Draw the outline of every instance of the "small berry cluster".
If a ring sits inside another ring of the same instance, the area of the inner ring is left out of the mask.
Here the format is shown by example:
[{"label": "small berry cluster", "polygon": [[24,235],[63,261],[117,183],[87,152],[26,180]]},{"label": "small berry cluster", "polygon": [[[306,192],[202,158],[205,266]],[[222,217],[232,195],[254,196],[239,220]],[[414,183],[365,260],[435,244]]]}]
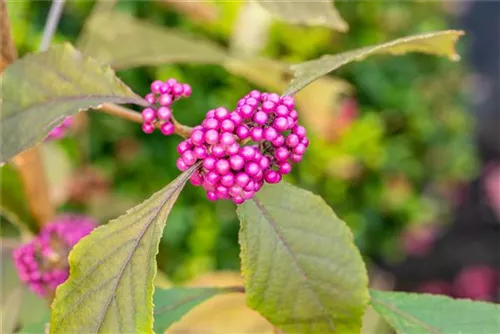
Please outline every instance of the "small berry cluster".
[{"label": "small berry cluster", "polygon": [[66,133],[68,129],[72,124],[73,123],[71,117],[66,117],[62,123],[58,126],[51,130],[51,131],[48,135],[46,140],[52,140],[61,139]]},{"label": "small berry cluster", "polygon": [[14,250],[13,255],[14,260],[20,279],[29,286],[32,291],[42,296],[48,295],[56,289],[58,285],[63,283],[69,276],[68,254],[73,247],[82,238],[87,235],[97,226],[96,222],[87,216],[71,215],[64,215],[56,218],[55,221],[44,226],[39,235],[29,242]]},{"label": "small berry cluster", "polygon": [[193,185],[201,185],[207,192],[207,196],[210,200],[225,199],[232,199],[234,203],[239,204],[252,197],[265,183],[277,183],[281,181],[282,175],[290,173],[293,163],[300,163],[309,143],[305,128],[298,124],[298,115],[294,107],[294,99],[289,96],[282,97],[274,93],[264,93],[254,90],[240,100],[235,111],[230,112],[222,107],[208,111],[202,124],[194,128],[190,137],[179,144],[177,149],[180,156],[176,163],[179,170],[184,171],[201,160],[200,169],[195,172],[190,180]]},{"label": "small berry cluster", "polygon": [[164,82],[157,80],[151,84],[151,92],[145,96],[145,100],[151,105],[142,111],[142,118],[144,122],[142,126],[142,131],[148,134],[154,132],[155,127],[155,123],[159,122],[161,124],[160,129],[164,135],[170,135],[174,133],[174,125],[171,120],[172,116],[172,111],[170,107],[173,102],[183,97],[190,97],[192,90],[190,85],[177,82],[175,79],[171,78]]}]

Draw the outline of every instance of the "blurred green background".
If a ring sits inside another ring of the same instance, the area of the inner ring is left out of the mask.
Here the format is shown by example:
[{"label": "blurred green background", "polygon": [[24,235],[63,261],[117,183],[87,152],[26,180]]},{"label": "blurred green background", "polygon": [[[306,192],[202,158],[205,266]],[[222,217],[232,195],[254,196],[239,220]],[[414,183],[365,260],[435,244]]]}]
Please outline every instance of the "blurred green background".
[{"label": "blurred green background", "polygon": [[[367,260],[401,261],[407,256],[399,235],[406,230],[421,226],[449,223],[451,211],[457,201],[457,189],[476,174],[477,165],[472,138],[472,119],[465,109],[465,99],[462,92],[466,64],[419,53],[396,57],[376,57],[346,66],[333,74],[353,86],[339,94],[324,97],[325,109],[316,116],[309,110],[308,119],[319,117],[318,122],[330,125],[327,135],[309,126],[311,144],[303,162],[287,177],[288,181],[319,194],[352,229],[357,243]],[[88,112],[88,118],[81,118],[74,133],[59,141],[46,144],[44,148],[55,201],[61,211],[85,212],[104,223],[146,198],[179,175],[175,166],[177,138],[143,134],[139,125],[94,112]],[[349,32],[341,33],[324,28],[295,26],[274,20],[265,34],[259,55],[291,64],[417,33],[446,29],[453,26],[449,3],[427,2],[371,2],[339,2],[336,6],[350,28]],[[238,223],[232,202],[208,202],[202,189],[187,185],[170,215],[161,243],[158,266],[173,282],[183,282],[205,272],[239,269]],[[263,88],[221,66],[183,64],[148,67],[117,71],[122,80],[142,96],[147,92],[151,81],[173,77],[193,86],[192,98],[177,102],[174,109],[177,118],[189,125],[198,125],[207,110],[219,106],[234,108],[238,99],[254,88]],[[231,45],[241,11],[245,9],[245,2],[204,2],[193,3],[206,9],[188,13],[166,1],[119,1],[114,9],[158,25],[172,27],[227,47]],[[20,55],[38,50],[50,1],[7,1],[13,36]],[[93,1],[67,1],[54,42],[68,41],[75,44],[94,5]],[[12,203],[18,212],[25,211],[14,169],[2,168],[2,201]],[[30,221],[29,215],[22,215],[23,220]],[[312,96],[311,103],[320,99]]]}]

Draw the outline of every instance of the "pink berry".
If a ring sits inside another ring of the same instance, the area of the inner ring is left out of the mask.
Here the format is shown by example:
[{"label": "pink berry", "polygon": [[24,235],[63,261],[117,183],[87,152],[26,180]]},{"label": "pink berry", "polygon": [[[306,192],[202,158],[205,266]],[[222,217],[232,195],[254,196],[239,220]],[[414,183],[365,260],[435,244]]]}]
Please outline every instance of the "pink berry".
[{"label": "pink berry", "polygon": [[166,82],[164,83],[160,86],[160,93],[163,94],[169,94],[171,89],[171,86]]},{"label": "pink berry", "polygon": [[218,197],[219,198],[224,199],[228,198],[229,194],[229,189],[225,186],[221,185],[217,187],[216,188],[216,193]]},{"label": "pink berry", "polygon": [[232,199],[234,203],[238,205],[243,203],[245,200],[244,198],[238,195],[234,197],[232,198],[234,199]]},{"label": "pink berry", "polygon": [[231,168],[236,171],[240,170],[244,167],[245,161],[241,155],[232,155],[229,161],[230,165]]},{"label": "pink berry", "polygon": [[249,93],[249,96],[258,100],[261,98],[261,92],[257,90],[254,90]]},{"label": "pink berry", "polygon": [[234,143],[226,147],[226,150],[227,154],[231,156],[237,154],[239,152],[240,146],[237,142]]},{"label": "pink berry", "polygon": [[224,175],[230,172],[230,165],[228,161],[224,159],[220,159],[222,160],[218,160],[216,164],[216,170],[220,175]]},{"label": "pink berry", "polygon": [[291,110],[293,109],[295,105],[294,98],[290,96],[284,96],[281,100],[281,104],[286,106],[289,110]]},{"label": "pink berry", "polygon": [[306,136],[306,131],[304,127],[302,126],[297,126],[292,129],[292,132],[298,136],[300,140]]},{"label": "pink berry", "polygon": [[178,158],[176,162],[176,165],[177,167],[180,171],[184,171],[188,169],[189,168],[185,163],[182,158]]},{"label": "pink berry", "polygon": [[264,178],[266,182],[272,184],[277,183],[281,181],[281,174],[273,170],[267,170],[264,175]]},{"label": "pink berry", "polygon": [[262,170],[267,170],[270,166],[271,164],[270,159],[265,156],[264,156],[260,159],[259,163],[259,167],[260,166]]},{"label": "pink berry", "polygon": [[243,188],[244,187],[248,184],[250,180],[250,176],[248,174],[244,173],[239,173],[238,175],[237,173],[236,179],[235,181],[237,185]]},{"label": "pink berry", "polygon": [[146,102],[151,105],[155,104],[156,102],[156,98],[154,94],[150,93],[145,96],[145,98]]},{"label": "pink berry", "polygon": [[288,120],[284,117],[278,117],[274,120],[273,125],[273,126],[277,131],[282,132],[288,130]]},{"label": "pink berry", "polygon": [[190,85],[188,84],[183,84],[183,91],[182,95],[185,97],[190,97],[192,93],[192,89]]},{"label": "pink berry", "polygon": [[219,134],[216,130],[210,129],[212,130],[208,130],[205,134],[205,140],[208,144],[213,145],[217,143],[218,143],[219,138]]},{"label": "pink berry", "polygon": [[184,141],[182,141],[177,147],[177,151],[180,155],[181,154],[186,151],[186,150],[191,149],[192,145],[191,145],[190,141],[186,140]]},{"label": "pink berry", "polygon": [[210,183],[215,184],[219,181],[220,177],[220,173],[219,175],[216,171],[209,171],[205,176],[206,181],[208,181]]},{"label": "pink berry", "polygon": [[194,165],[197,159],[195,155],[192,150],[187,150],[182,154],[182,158],[185,163],[187,166],[191,166]]},{"label": "pink berry", "polygon": [[239,111],[240,115],[244,118],[249,118],[253,115],[254,111],[254,110],[251,106],[247,105],[245,105],[241,107]]},{"label": "pink berry", "polygon": [[254,122],[255,122],[260,125],[264,125],[267,121],[268,117],[266,113],[262,111],[259,111],[255,113],[253,118]]},{"label": "pink berry", "polygon": [[261,170],[260,166],[256,163],[255,162],[251,162],[247,164],[245,168],[245,172],[250,176],[256,176]]},{"label": "pink berry", "polygon": [[275,152],[275,156],[278,161],[286,161],[288,158],[290,154],[290,152],[287,148],[283,147],[278,147]]},{"label": "pink berry", "polygon": [[217,161],[216,157],[210,156],[204,159],[202,164],[205,169],[208,170],[213,170],[215,167],[215,165]]},{"label": "pink berry", "polygon": [[155,126],[150,123],[143,123],[142,128],[143,132],[147,134],[152,134],[150,133],[154,132]]},{"label": "pink berry", "polygon": [[236,129],[236,133],[238,137],[242,140],[243,140],[249,137],[250,136],[250,132],[249,128],[245,125],[241,125]]},{"label": "pink berry", "polygon": [[258,106],[258,102],[257,99],[253,98],[254,97],[250,97],[246,99],[245,104],[253,109]]},{"label": "pink berry", "polygon": [[159,97],[159,101],[160,105],[169,107],[172,103],[173,102],[172,99],[171,95],[167,94],[163,94]]},{"label": "pink berry", "polygon": [[206,147],[200,146],[196,146],[193,150],[193,152],[197,159],[205,159],[207,156],[207,152],[205,148]]},{"label": "pink berry", "polygon": [[165,121],[169,121],[172,115],[172,112],[170,108],[162,106],[162,107],[159,108],[157,112],[157,115],[159,119]]},{"label": "pink berry", "polygon": [[207,198],[212,201],[214,201],[218,199],[218,198],[215,192],[209,191],[211,192],[207,192]]},{"label": "pink berry", "polygon": [[223,175],[220,180],[220,182],[223,186],[227,187],[231,187],[234,183],[235,182],[235,178],[233,174],[232,173],[228,173],[228,174]]},{"label": "pink berry", "polygon": [[215,130],[219,128],[219,122],[214,118],[209,118],[205,120],[205,121],[204,127],[207,129],[213,129]]},{"label": "pink berry", "polygon": [[277,116],[282,117],[286,117],[288,116],[290,112],[287,107],[283,105],[279,105],[276,109],[276,112]]},{"label": "pink berry", "polygon": [[[242,116],[236,112],[232,112],[231,114],[230,112],[229,120],[231,120],[234,126],[234,127],[239,126],[242,122]],[[232,131],[231,129],[230,131]]]},{"label": "pink berry", "polygon": [[215,118],[221,121],[229,117],[229,113],[227,109],[222,107],[220,107],[215,110]]},{"label": "pink berry", "polygon": [[274,140],[278,137],[278,133],[273,127],[270,127],[266,128],[263,134],[263,138],[268,141],[272,141]]},{"label": "pink berry", "polygon": [[204,143],[205,139],[205,135],[203,131],[199,130],[194,130],[191,134],[190,138],[193,145],[198,146],[202,145]]},{"label": "pink berry", "polygon": [[229,119],[226,119],[222,121],[220,127],[222,131],[227,132],[233,132],[235,126],[234,122]]},{"label": "pink berry", "polygon": [[263,102],[261,107],[264,112],[269,113],[273,111],[274,111],[275,105],[275,103],[271,101],[267,101]]},{"label": "pink berry", "polygon": [[292,168],[292,165],[288,162],[281,162],[279,166],[279,170],[280,174],[281,174],[285,175],[290,173]]},{"label": "pink berry", "polygon": [[257,142],[263,139],[263,129],[261,128],[256,127],[251,130],[251,138],[252,140]]},{"label": "pink berry", "polygon": [[302,155],[293,153],[293,154],[290,155],[290,160],[295,163],[297,163],[301,161],[303,157]]},{"label": "pink berry", "polygon": [[292,148],[296,147],[299,143],[300,141],[299,137],[295,134],[291,134],[286,138],[286,142],[287,146],[291,147]]},{"label": "pink berry", "polygon": [[220,140],[221,145],[225,146],[229,146],[235,143],[235,139],[232,133],[226,132],[221,135]]},{"label": "pink berry", "polygon": [[190,181],[193,185],[198,186],[202,184],[203,183],[203,179],[201,175],[198,173],[196,172],[191,176]]},{"label": "pink berry", "polygon": [[167,135],[171,135],[175,132],[175,128],[173,124],[169,122],[166,122],[161,125],[160,129],[162,133],[162,134]]},{"label": "pink berry", "polygon": [[224,146],[217,144],[212,146],[212,155],[215,157],[219,158],[224,157],[226,153],[225,152]]},{"label": "pink berry", "polygon": [[183,85],[178,83],[176,83],[171,86],[171,92],[176,96],[181,96],[184,90]]},{"label": "pink berry", "polygon": [[245,146],[240,149],[240,154],[246,161],[250,161],[254,159],[256,153],[254,149],[255,148],[253,148],[249,146]]},{"label": "pink berry", "polygon": [[156,117],[156,113],[154,109],[150,108],[145,108],[142,112],[141,114],[143,121],[147,123],[151,123],[155,121]]},{"label": "pink berry", "polygon": [[300,143],[293,149],[293,152],[296,154],[302,155],[304,154],[306,150],[306,146],[304,144]]},{"label": "pink berry", "polygon": [[158,94],[160,93],[160,89],[163,84],[163,82],[159,80],[156,80],[152,82],[150,88],[152,93]]},{"label": "pink berry", "polygon": [[272,142],[273,146],[278,147],[282,146],[283,144],[284,146],[285,140],[285,139],[283,135],[278,135],[277,138],[275,138]]}]

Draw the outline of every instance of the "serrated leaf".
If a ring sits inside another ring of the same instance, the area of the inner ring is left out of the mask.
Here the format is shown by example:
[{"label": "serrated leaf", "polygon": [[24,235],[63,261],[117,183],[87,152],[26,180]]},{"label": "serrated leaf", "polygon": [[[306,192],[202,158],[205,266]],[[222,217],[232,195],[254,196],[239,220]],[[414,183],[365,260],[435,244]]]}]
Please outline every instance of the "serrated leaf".
[{"label": "serrated leaf", "polygon": [[193,308],[211,297],[221,293],[233,291],[229,288],[179,288],[163,289],[156,289],[154,296],[154,329],[156,333],[162,333],[174,323],[180,319]]},{"label": "serrated leaf", "polygon": [[65,117],[106,102],[144,104],[144,100],[135,94],[122,82],[115,75],[111,69],[88,57],[84,57],[75,49],[68,43],[52,47],[47,51],[28,55],[6,68],[2,75],[2,108],[1,112],[2,146],[1,161],[6,161],[18,153],[32,146],[46,138],[51,129],[58,125]]},{"label": "serrated leaf", "polygon": [[463,31],[455,30],[447,30],[427,33],[401,38],[390,42],[358,49],[334,55],[325,55],[317,59],[291,66],[295,76],[283,95],[293,95],[315,80],[342,66],[354,61],[359,61],[364,59],[369,56],[379,54],[386,54],[399,55],[411,52],[418,52],[442,56],[446,56],[451,60],[456,61],[460,59],[459,55],[455,52],[455,46],[457,39],[465,33]]},{"label": "serrated leaf", "polygon": [[367,275],[360,253],[353,243],[351,231],[334,213],[330,207],[318,196],[289,184],[283,182],[279,184],[264,186],[256,195],[238,208],[238,213],[241,223],[239,238],[241,247],[241,258],[248,305],[258,311],[272,323],[289,333],[360,333],[362,315],[368,302]]},{"label": "serrated leaf", "polygon": [[130,210],[124,215],[96,229],[88,236],[80,241],[71,252],[69,257],[70,277],[64,284],[58,287],[52,307],[51,333],[151,333],[153,326],[153,306],[152,302],[154,288],[153,281],[157,270],[155,257],[166,220],[173,205],[185,184],[197,166],[196,164],[164,188],[151,196],[148,200]]},{"label": "serrated leaf", "polygon": [[[179,31],[168,29],[143,21],[138,20],[128,15],[116,12],[105,11],[94,15],[88,23],[80,47],[85,54],[95,57],[111,65],[115,68],[126,68],[144,65],[155,65],[171,63],[188,62],[211,64],[217,64],[223,62],[226,56],[225,52],[214,44],[207,41],[194,38]],[[113,22],[112,26],[108,22]]]},{"label": "serrated leaf", "polygon": [[500,305],[463,299],[454,299],[444,296],[435,295],[371,290],[371,305],[398,333],[411,334],[471,333],[478,334],[488,334],[500,332]]},{"label": "serrated leaf", "polygon": [[302,24],[312,26],[324,26],[344,32],[348,30],[348,25],[342,18],[334,6],[332,1],[297,1],[275,0],[256,0],[260,5],[275,16],[287,22],[295,24]]}]

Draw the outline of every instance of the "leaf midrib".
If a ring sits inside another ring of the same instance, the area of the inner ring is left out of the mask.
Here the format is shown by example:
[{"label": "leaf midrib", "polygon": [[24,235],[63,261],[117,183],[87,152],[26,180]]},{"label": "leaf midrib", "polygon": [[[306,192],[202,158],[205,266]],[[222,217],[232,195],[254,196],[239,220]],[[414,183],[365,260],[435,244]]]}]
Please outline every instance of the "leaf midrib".
[{"label": "leaf midrib", "polygon": [[412,323],[416,324],[422,327],[431,333],[436,334],[443,334],[443,332],[437,328],[430,325],[415,317],[414,317],[407,313],[394,306],[379,299],[372,297],[371,298],[371,302],[377,304],[377,303],[389,310],[391,311]]},{"label": "leaf midrib", "polygon": [[181,182],[175,186],[168,196],[166,196],[154,214],[150,222],[146,224],[133,246],[125,261],[121,268],[111,292],[101,313],[101,317],[98,322],[98,325],[96,329],[98,333],[104,321],[108,311],[111,302],[113,298],[115,298],[117,288],[121,280],[123,273],[125,269],[130,263],[132,256],[135,252],[140,242],[143,238],[147,230],[153,225],[154,221],[162,210],[166,204],[172,197],[186,182],[189,177],[194,171],[192,168],[191,171],[187,171],[185,176]]},{"label": "leaf midrib", "polygon": [[314,289],[310,286],[309,279],[307,275],[304,271],[299,264],[298,260],[284,236],[274,220],[274,219],[267,210],[260,202],[255,195],[252,199],[264,217],[275,231],[277,236],[279,240],[282,244],[284,248],[291,258],[293,264],[299,272],[302,277],[306,287],[311,291],[313,297],[324,312],[323,316],[327,321],[329,325],[335,331],[335,326],[326,308],[318,297]]}]

